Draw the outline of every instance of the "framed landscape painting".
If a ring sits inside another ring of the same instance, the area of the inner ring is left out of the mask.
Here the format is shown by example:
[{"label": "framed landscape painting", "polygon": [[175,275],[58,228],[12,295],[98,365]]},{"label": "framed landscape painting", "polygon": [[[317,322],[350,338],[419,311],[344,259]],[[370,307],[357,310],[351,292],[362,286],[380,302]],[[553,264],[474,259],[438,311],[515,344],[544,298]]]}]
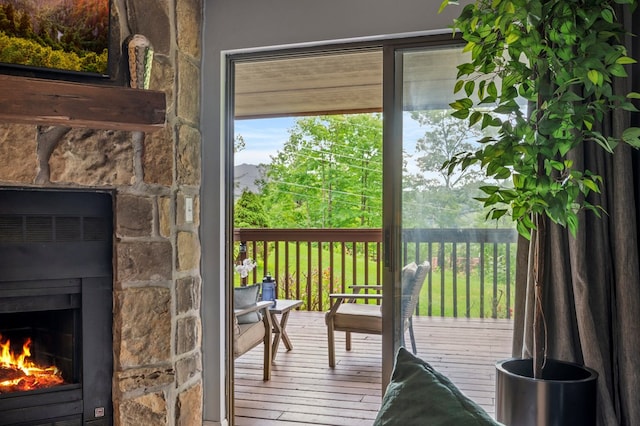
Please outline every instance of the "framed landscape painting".
[{"label": "framed landscape painting", "polygon": [[0,66],[5,69],[73,73],[109,77],[110,13],[110,0],[0,0]]}]

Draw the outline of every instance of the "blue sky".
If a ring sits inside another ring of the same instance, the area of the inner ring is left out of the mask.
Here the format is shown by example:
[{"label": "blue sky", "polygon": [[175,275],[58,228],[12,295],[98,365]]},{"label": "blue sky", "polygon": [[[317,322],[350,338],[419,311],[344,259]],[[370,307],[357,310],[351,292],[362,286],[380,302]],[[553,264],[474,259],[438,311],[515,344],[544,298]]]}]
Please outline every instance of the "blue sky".
[{"label": "blue sky", "polygon": [[286,117],[284,118],[275,118],[244,120],[236,120],[234,124],[235,128],[235,134],[243,137],[246,144],[245,149],[235,154],[235,164],[251,164],[270,163],[271,159],[284,144],[289,137],[288,130],[293,127],[295,121],[295,117]]}]

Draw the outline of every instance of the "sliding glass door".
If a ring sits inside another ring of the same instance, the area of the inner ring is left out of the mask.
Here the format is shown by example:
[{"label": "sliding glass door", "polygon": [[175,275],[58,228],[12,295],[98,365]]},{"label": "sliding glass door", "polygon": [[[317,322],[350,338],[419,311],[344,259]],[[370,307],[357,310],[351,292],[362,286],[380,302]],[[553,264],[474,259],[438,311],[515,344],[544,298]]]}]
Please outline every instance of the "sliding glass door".
[{"label": "sliding glass door", "polygon": [[[304,139],[301,131],[326,121],[326,115],[353,117],[358,114],[371,114],[370,121],[379,120],[382,107],[383,150],[382,227],[383,266],[382,271],[383,297],[382,376],[384,389],[391,373],[395,353],[401,344],[420,353],[420,335],[413,339],[408,328],[406,318],[411,306],[410,288],[402,285],[402,270],[407,264],[431,262],[439,256],[423,243],[423,230],[453,226],[457,219],[464,217],[458,198],[458,188],[439,171],[439,165],[455,146],[455,139],[448,131],[454,121],[450,114],[457,65],[462,61],[460,44],[452,45],[451,34],[420,38],[419,44],[391,40],[371,45],[320,49],[316,52],[302,51],[236,55],[230,61],[230,109],[235,112],[229,116],[228,128],[229,204],[233,203],[233,191],[240,188],[240,179],[252,163],[256,165],[285,158],[279,154],[286,152],[289,159],[298,149],[294,142]],[[303,163],[301,177],[268,208],[273,228],[322,228],[318,224],[291,225],[284,222],[312,193],[309,163]],[[337,132],[321,131],[322,143],[312,137],[301,158],[320,162],[318,152],[325,150],[332,154],[337,150],[355,146],[356,136],[371,144],[379,140],[379,134],[362,132],[363,124],[357,121],[352,135],[333,142]],[[285,277],[297,277],[311,268],[292,262],[278,261],[262,256],[248,280],[259,281],[264,273],[276,274],[283,286]],[[313,294],[299,292],[306,287],[293,282],[290,287],[280,287],[279,296],[311,301],[311,296],[321,293],[326,300],[333,289],[347,288],[352,283],[335,280],[334,286],[314,287]],[[275,145],[268,150],[260,149],[260,140],[253,135],[268,135],[274,126],[264,124],[269,120],[279,120],[298,131],[292,139],[285,128],[276,136],[282,145]],[[359,153],[338,156],[361,170],[371,172],[372,166],[358,166],[365,154]],[[362,179],[352,178],[347,189],[339,189],[340,198],[355,191],[355,182]],[[376,222],[360,228],[380,228],[379,204],[376,203]],[[380,200],[380,183],[378,178],[373,196],[359,198]],[[334,156],[325,156],[333,168],[340,163]],[[229,257],[235,259],[236,242],[229,247]],[[329,210],[326,206],[307,209],[315,213]],[[422,296],[426,293],[428,278],[423,278]],[[368,278],[380,282],[378,272]],[[422,310],[421,315],[431,315],[431,311]],[[318,309],[327,310],[328,306],[319,304]],[[314,310],[307,302],[303,309]],[[263,203],[269,200],[265,191]],[[229,294],[233,283],[228,282]],[[229,234],[233,232],[230,219]],[[355,272],[343,276],[357,276]],[[285,180],[270,178],[280,183]],[[252,129],[249,124],[261,126]]]},{"label": "sliding glass door", "polygon": [[[458,64],[462,61],[460,45],[451,46],[450,39],[419,46],[411,45],[386,47],[384,51],[384,142],[383,234],[385,250],[383,320],[383,388],[391,374],[394,356],[399,346],[420,352],[408,327],[407,317],[420,301],[416,299],[414,287],[403,281],[403,269],[414,262],[418,265],[433,261],[438,255],[432,252],[432,246],[421,243],[423,230],[455,226],[457,216],[461,210],[457,189],[451,180],[440,171],[440,166],[464,135],[453,135],[451,130],[459,128],[451,114],[449,103],[453,102],[453,91]],[[425,286],[430,277],[421,276],[415,284]]]}]

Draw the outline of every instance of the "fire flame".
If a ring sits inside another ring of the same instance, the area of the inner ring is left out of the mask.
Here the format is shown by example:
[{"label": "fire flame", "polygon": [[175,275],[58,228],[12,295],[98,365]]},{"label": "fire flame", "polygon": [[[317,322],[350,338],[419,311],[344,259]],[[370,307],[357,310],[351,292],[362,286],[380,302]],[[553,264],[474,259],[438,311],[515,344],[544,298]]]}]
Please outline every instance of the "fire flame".
[{"label": "fire flame", "polygon": [[3,341],[0,334],[0,393],[31,390],[55,386],[65,383],[58,368],[54,366],[46,367],[40,367],[28,359],[31,357],[31,339],[28,337],[23,345],[21,354],[15,354],[12,352],[9,339]]}]

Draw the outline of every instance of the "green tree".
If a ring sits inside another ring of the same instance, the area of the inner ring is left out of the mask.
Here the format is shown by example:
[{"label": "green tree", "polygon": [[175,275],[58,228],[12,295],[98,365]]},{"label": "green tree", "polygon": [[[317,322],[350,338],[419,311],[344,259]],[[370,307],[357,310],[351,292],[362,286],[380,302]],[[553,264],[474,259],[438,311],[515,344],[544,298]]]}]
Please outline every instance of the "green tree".
[{"label": "green tree", "polygon": [[29,15],[26,13],[22,13],[19,20],[17,30],[17,35],[24,38],[29,38],[33,36],[33,27]]},{"label": "green tree", "polygon": [[269,216],[267,215],[263,205],[261,197],[248,190],[245,190],[235,204],[234,217],[234,227],[239,228],[269,228]]},{"label": "green tree", "polygon": [[5,12],[5,8],[1,5],[0,6],[0,31],[7,33],[7,28],[9,28],[10,23]]},{"label": "green tree", "polygon": [[414,167],[404,171],[403,212],[403,227],[431,227],[440,228],[463,227],[483,227],[496,224],[485,222],[482,206],[473,198],[480,195],[479,187],[483,180],[484,175],[479,168],[470,168],[451,175],[441,166],[460,152],[477,148],[475,141],[484,135],[477,126],[472,127],[451,116],[451,110],[412,111],[411,116],[425,131],[424,135],[417,140],[413,157]]},{"label": "green tree", "polygon": [[415,175],[419,182],[426,186],[442,186],[449,190],[462,187],[470,183],[481,181],[485,174],[478,168],[471,168],[451,174],[441,168],[443,164],[454,157],[458,152],[473,150],[478,146],[474,141],[484,136],[477,127],[470,127],[465,123],[451,116],[451,110],[431,110],[427,111],[412,112],[410,117],[426,129],[423,137],[417,139],[415,159],[417,167],[423,173]]},{"label": "green tree", "polygon": [[274,158],[267,171],[263,191],[265,202],[277,227],[341,228],[380,227],[382,210],[382,120],[378,113],[300,118],[290,132],[290,138]]},{"label": "green tree", "polygon": [[6,33],[6,34],[11,36],[15,35],[16,26],[15,21],[15,9],[12,3],[8,3],[4,8],[4,13],[6,20],[2,19],[2,26],[0,29]]}]

